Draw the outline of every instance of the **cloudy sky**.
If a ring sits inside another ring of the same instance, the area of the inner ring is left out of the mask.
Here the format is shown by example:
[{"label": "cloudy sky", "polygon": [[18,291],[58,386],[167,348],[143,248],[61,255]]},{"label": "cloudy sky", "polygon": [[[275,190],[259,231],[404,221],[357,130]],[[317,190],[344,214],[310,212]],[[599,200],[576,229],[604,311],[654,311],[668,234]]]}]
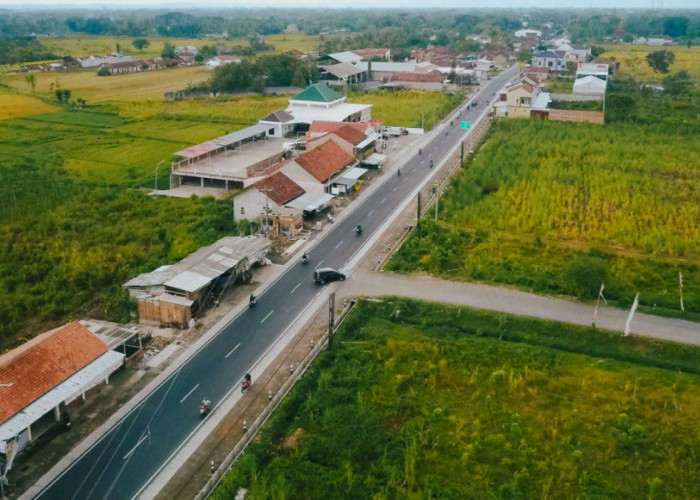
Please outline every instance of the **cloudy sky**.
[{"label": "cloudy sky", "polygon": [[[24,7],[31,6],[79,5],[96,7],[103,6],[118,6],[122,7],[137,6],[142,8],[148,6],[164,8],[182,8],[195,7],[206,8],[218,6],[233,8],[238,7],[307,7],[366,8],[426,8],[426,2],[417,0],[383,0],[379,3],[375,0],[209,0],[204,3],[194,1],[162,0],[107,0],[103,1],[87,0],[22,0],[0,0],[0,6]],[[469,8],[493,7],[491,8],[530,8],[534,7],[555,8],[618,8],[627,9],[634,8],[651,9],[696,9],[700,7],[698,0],[443,0],[439,2],[440,7]]]}]

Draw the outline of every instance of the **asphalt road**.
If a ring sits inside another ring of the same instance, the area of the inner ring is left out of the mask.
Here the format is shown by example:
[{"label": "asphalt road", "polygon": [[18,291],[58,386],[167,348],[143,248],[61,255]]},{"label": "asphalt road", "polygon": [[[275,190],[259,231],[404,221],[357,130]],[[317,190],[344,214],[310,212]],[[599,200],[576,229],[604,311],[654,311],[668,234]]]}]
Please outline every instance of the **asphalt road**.
[{"label": "asphalt road", "polygon": [[[466,137],[468,131],[459,129],[459,120],[475,122],[493,95],[515,71],[510,71],[484,84],[476,97],[477,106],[466,104],[450,126],[438,134],[402,167],[400,176],[393,172],[384,174],[394,177],[388,179],[341,220],[327,228],[327,233],[309,252],[312,261],[308,264],[296,263],[260,296],[256,306],[242,312],[111,429],[66,470],[36,496],[42,499],[122,499],[136,497],[202,422],[199,416],[199,402],[206,397],[216,406],[232,391],[239,390],[240,382],[245,374],[321,290],[312,282],[313,268],[318,267],[342,268],[393,211],[431,171],[428,161],[433,160],[435,168],[455,145]],[[356,235],[353,229],[359,223],[363,228],[363,235]]]}]

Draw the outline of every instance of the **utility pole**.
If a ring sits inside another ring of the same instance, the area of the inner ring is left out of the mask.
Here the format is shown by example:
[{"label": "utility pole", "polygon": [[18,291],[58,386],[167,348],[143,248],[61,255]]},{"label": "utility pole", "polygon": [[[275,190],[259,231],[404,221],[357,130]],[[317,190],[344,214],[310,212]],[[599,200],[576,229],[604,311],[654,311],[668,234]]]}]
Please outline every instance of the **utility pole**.
[{"label": "utility pole", "polygon": [[267,188],[269,189],[258,189],[262,192],[264,192],[266,197],[265,202],[265,234],[267,238],[269,235],[269,192],[274,190]]},{"label": "utility pole", "polygon": [[329,296],[329,309],[328,330],[328,334],[329,338],[328,343],[328,349],[332,351],[332,342],[334,334],[334,324],[335,302],[335,291]]}]

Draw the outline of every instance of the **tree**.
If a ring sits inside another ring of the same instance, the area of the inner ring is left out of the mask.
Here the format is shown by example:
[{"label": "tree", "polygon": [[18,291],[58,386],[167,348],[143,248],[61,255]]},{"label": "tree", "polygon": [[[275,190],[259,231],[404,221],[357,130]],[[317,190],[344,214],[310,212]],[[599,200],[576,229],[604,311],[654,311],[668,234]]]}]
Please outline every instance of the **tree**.
[{"label": "tree", "polygon": [[102,66],[98,69],[97,74],[97,76],[110,76],[111,74],[110,68],[106,66]]},{"label": "tree", "polygon": [[603,47],[599,46],[592,46],[591,49],[591,54],[593,57],[597,57],[606,51],[607,50]]},{"label": "tree", "polygon": [[59,89],[55,90],[55,95],[58,102],[62,104],[68,104],[69,101],[71,96],[71,91],[67,89]]},{"label": "tree", "polygon": [[686,98],[690,96],[693,85],[693,81],[690,75],[687,71],[681,71],[672,75],[667,75],[663,80],[664,88],[664,92],[671,96],[673,98]]},{"label": "tree", "polygon": [[518,62],[527,63],[529,63],[532,57],[532,52],[528,49],[521,49],[517,52],[516,57]]},{"label": "tree", "polygon": [[661,50],[659,51],[652,52],[647,55],[646,60],[649,65],[655,72],[664,74],[668,73],[670,66],[675,60],[675,56],[673,52],[666,50]]},{"label": "tree", "polygon": [[150,42],[145,38],[136,38],[132,43],[133,46],[140,51],[142,51],[142,50],[150,45]]},{"label": "tree", "polygon": [[163,49],[161,53],[161,57],[168,59],[173,59],[176,55],[175,50],[175,46],[171,43],[167,41],[165,41],[163,47]]},{"label": "tree", "polygon": [[27,83],[31,88],[33,93],[35,92],[36,80],[34,74],[30,74],[25,77],[25,80]]}]

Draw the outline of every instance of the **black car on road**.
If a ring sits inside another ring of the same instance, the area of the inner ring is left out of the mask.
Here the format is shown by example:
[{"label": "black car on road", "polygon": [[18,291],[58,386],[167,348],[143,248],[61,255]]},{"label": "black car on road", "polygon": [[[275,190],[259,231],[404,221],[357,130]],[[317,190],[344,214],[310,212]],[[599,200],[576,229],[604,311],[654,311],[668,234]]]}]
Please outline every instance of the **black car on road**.
[{"label": "black car on road", "polygon": [[331,268],[319,268],[314,271],[314,282],[318,284],[324,284],[328,282],[337,281],[343,281],[346,279],[346,275],[343,273]]}]

